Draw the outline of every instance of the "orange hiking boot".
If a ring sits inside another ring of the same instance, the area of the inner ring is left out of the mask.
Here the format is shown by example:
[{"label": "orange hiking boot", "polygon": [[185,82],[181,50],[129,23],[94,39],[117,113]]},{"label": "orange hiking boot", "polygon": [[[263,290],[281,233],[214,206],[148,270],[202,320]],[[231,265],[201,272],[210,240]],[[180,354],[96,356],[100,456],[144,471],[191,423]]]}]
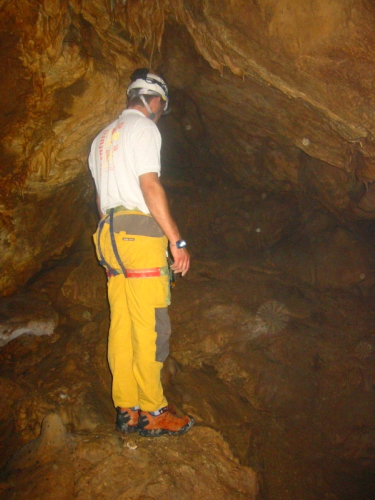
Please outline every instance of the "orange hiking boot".
[{"label": "orange hiking boot", "polygon": [[116,421],[116,431],[124,433],[130,433],[137,432],[138,430],[139,414],[139,410],[134,410],[130,408],[123,409],[122,412],[120,407],[116,407],[117,414]]},{"label": "orange hiking boot", "polygon": [[178,417],[173,407],[169,405],[159,410],[160,414],[156,416],[149,412],[141,411],[139,421],[139,435],[147,437],[157,437],[165,434],[170,435],[179,435],[188,431],[194,424],[194,419],[188,416]]}]

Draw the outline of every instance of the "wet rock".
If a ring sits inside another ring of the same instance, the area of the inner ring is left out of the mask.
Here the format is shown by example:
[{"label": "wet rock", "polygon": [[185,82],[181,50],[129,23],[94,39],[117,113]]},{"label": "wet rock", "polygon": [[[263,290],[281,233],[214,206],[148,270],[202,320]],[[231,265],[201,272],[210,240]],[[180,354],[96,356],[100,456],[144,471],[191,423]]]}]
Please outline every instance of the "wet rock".
[{"label": "wet rock", "polygon": [[[42,269],[44,262],[53,260],[57,258],[65,258],[70,248],[79,238],[85,225],[83,217],[87,209],[84,201],[87,188],[82,177],[82,183],[45,187],[38,194],[31,188],[32,194],[25,197],[24,201],[10,210],[7,203],[3,201],[4,191],[0,189],[0,212],[2,216],[0,223],[1,242],[3,250],[0,257],[2,267],[5,271],[0,278],[0,285],[1,295],[9,295],[16,292],[33,276]],[[72,202],[75,207],[73,216],[69,217],[68,213],[72,206]],[[82,217],[77,217],[77,211]]]},{"label": "wet rock", "polygon": [[375,211],[375,187],[373,182],[371,183],[370,183],[366,191],[357,205],[360,209],[367,213],[371,213]]},{"label": "wet rock", "polygon": [[[200,366],[202,362],[206,361],[216,356],[228,347],[237,348],[247,342],[251,335],[257,336],[255,329],[255,317],[248,311],[235,304],[228,304],[218,303],[210,306],[211,299],[207,298],[198,305],[195,318],[200,326],[192,332],[172,337],[173,354],[176,358],[178,362],[192,366]],[[250,323],[254,328],[249,327]]]},{"label": "wet rock", "polygon": [[10,460],[1,477],[0,490],[5,498],[13,499],[34,497],[43,500],[54,498],[61,500],[67,500],[73,496],[73,486],[71,472],[71,458],[72,444],[63,423],[57,414],[51,413],[44,418],[40,437],[19,450]]},{"label": "wet rock", "polygon": [[[200,178],[211,182],[220,173],[244,187],[298,194],[302,200],[308,195],[337,213],[349,209],[352,193],[358,203],[358,179],[367,185],[374,180],[373,59],[375,44],[372,28],[374,17],[373,5],[359,0],[327,3],[316,0],[303,9],[297,1],[260,1],[257,9],[243,2],[213,4],[205,0],[196,8],[187,9],[184,2],[159,0],[152,3],[90,2],[82,8],[78,2],[49,4],[21,1],[16,13],[14,3],[6,2],[1,13],[2,40],[6,47],[2,61],[7,70],[1,85],[1,103],[6,112],[0,121],[2,169],[0,180],[2,263],[4,274],[0,280],[1,293],[10,294],[27,281],[46,261],[63,258],[84,229],[83,216],[92,207],[93,187],[87,171],[87,153],[92,137],[126,106],[125,83],[135,66],[161,66],[171,85],[181,97],[174,99],[179,135],[173,135],[182,145],[178,161],[170,155],[175,165],[183,162],[190,178],[205,169]],[[214,228],[226,249],[246,250],[254,245],[266,248],[279,240],[290,205],[279,206],[265,212],[270,216],[262,219],[263,211],[256,211],[259,233],[253,234],[253,221],[246,221],[246,213],[239,217],[233,205],[230,211],[242,223],[223,221],[224,213],[216,213]],[[373,195],[367,194],[362,200],[363,212],[373,218]],[[174,186],[187,186],[183,179]],[[211,161],[199,161],[199,155]]]},{"label": "wet rock", "polygon": [[242,307],[237,304],[225,303],[217,303],[210,306],[207,302],[215,302],[215,298],[204,298],[197,308],[195,315],[196,320],[199,321],[199,328],[195,328],[194,331],[186,334],[180,334],[178,338],[172,338],[173,351],[178,361],[185,365],[198,366],[209,360],[216,365],[217,357],[226,352],[243,353],[248,345],[262,343],[272,343],[277,335],[285,331],[291,317],[304,313],[298,312],[298,307],[289,300],[291,311],[281,302],[274,300],[267,300],[262,302],[255,311]]},{"label": "wet rock", "polygon": [[99,386],[104,389],[107,394],[111,394],[112,376],[109,367],[107,357],[108,331],[109,331],[109,318],[104,318],[99,325],[92,322],[86,324],[83,328],[83,334],[87,343],[91,343],[92,349],[84,353],[88,368],[95,366],[96,380],[96,386]]},{"label": "wet rock", "polygon": [[[342,291],[315,289],[277,271],[266,260],[260,263],[224,260],[218,261],[195,261],[191,278],[179,280],[173,292],[171,359],[165,364],[166,399],[195,417],[197,424],[188,434],[176,438],[166,437],[155,440],[115,433],[110,378],[106,358],[106,347],[109,319],[107,313],[101,312],[84,325],[69,321],[61,327],[56,340],[47,336],[18,339],[5,346],[0,353],[4,395],[4,417],[10,422],[12,412],[15,430],[10,426],[8,433],[31,445],[12,458],[13,467],[3,471],[0,480],[0,496],[17,500],[25,492],[38,498],[120,498],[201,497],[208,498],[253,498],[249,465],[261,473],[272,496],[284,500],[299,498],[314,500],[328,496],[342,498],[342,481],[336,482],[344,463],[348,483],[353,480],[354,470],[370,469],[374,462],[371,444],[374,415],[374,401],[371,395],[375,386],[373,346],[374,315],[370,301]],[[58,414],[49,439],[41,440],[46,415]],[[259,328],[257,317],[259,310],[261,319],[273,328]],[[39,466],[39,448],[50,460]],[[282,330],[274,327],[280,320],[289,317]],[[360,485],[352,490],[351,498],[359,498]],[[241,464],[227,451],[228,445]],[[40,439],[44,446],[34,444]]]},{"label": "wet rock", "polygon": [[[205,368],[197,370],[185,367],[179,371],[172,383],[166,386],[168,400],[172,401],[186,413],[193,416],[195,421],[199,425],[207,425],[218,431],[230,445],[232,452],[240,459],[241,463],[247,463],[247,457],[251,441],[254,435],[254,421],[256,417],[253,407],[243,398],[242,385],[237,395],[233,392],[224,379],[216,377],[217,372],[205,365]],[[232,424],[228,426],[228,410]]]},{"label": "wet rock", "polygon": [[21,436],[23,442],[27,442],[37,438],[40,434],[42,421],[46,415],[53,412],[55,408],[53,401],[47,400],[40,394],[31,394],[19,399],[17,402],[14,409],[14,417],[16,430]]},{"label": "wet rock", "polygon": [[24,469],[28,468],[37,464],[42,464],[50,460],[52,455],[57,451],[62,449],[68,444],[67,439],[67,434],[66,429],[59,415],[55,413],[49,413],[43,420],[40,435],[37,439],[29,443],[17,453],[15,455],[9,463],[7,467],[8,471]]},{"label": "wet rock", "polygon": [[38,381],[33,389],[17,400],[12,409],[13,416],[16,430],[23,442],[31,441],[39,435],[43,420],[47,414],[54,412],[59,415],[64,424],[69,430],[80,431],[87,431],[95,429],[99,425],[105,423],[106,405],[103,400],[111,407],[110,396],[110,387],[107,394],[96,378],[92,381],[88,374],[92,368],[92,361],[88,371],[78,366],[73,357],[67,361],[59,359],[55,360],[54,366],[48,370],[48,380],[44,381],[39,378],[38,367],[34,367],[33,374],[27,375],[37,377]]},{"label": "wet rock", "polygon": [[44,419],[40,437],[23,448],[12,458],[1,478],[0,490],[10,500],[33,494],[37,498],[45,499],[53,497],[59,499],[78,498],[83,500],[96,498],[109,499],[115,496],[121,498],[144,498],[157,499],[162,495],[166,498],[190,499],[198,495],[208,499],[255,499],[258,489],[257,476],[251,469],[240,465],[219,433],[207,427],[196,428],[180,438],[162,437],[155,439],[146,439],[136,435],[131,437],[124,435],[122,445],[117,435],[105,428],[84,436],[77,434],[67,434],[64,426],[58,416],[51,414]]},{"label": "wet rock", "polygon": [[[255,499],[257,490],[257,481],[255,473],[249,468],[241,466],[233,456],[229,448],[218,433],[206,427],[197,427],[177,440],[164,437],[156,439],[143,439],[137,436],[131,438],[132,442],[128,447],[129,439],[125,436],[124,447],[121,455],[112,455],[104,460],[77,482],[77,498],[85,500],[87,490],[95,498],[109,499],[115,494],[123,498],[159,498],[161,494],[166,498],[192,499],[196,496],[212,499]],[[126,470],[126,479],[122,472]],[[106,479],[110,476],[111,480]]]},{"label": "wet rock", "polygon": [[76,394],[72,390],[70,395],[68,390],[67,392],[61,394],[68,396],[62,402],[59,409],[59,414],[66,425],[71,429],[75,431],[91,431],[95,429],[100,425],[105,423],[105,418],[100,408],[100,404],[96,394],[89,390],[81,390],[81,391]]},{"label": "wet rock", "polygon": [[276,267],[306,283],[316,286],[341,288],[347,290],[356,288],[366,295],[374,284],[375,260],[372,245],[346,229],[338,227],[330,231],[324,231],[319,234],[301,238],[297,241],[293,241],[280,245],[272,254],[271,260]]},{"label": "wet rock", "polygon": [[19,400],[25,393],[25,388],[22,388],[18,382],[14,380],[3,377],[0,377],[0,391],[2,395],[0,402],[0,418],[2,421],[6,421],[12,413],[12,406],[15,400]]},{"label": "wet rock", "polygon": [[107,457],[115,454],[120,455],[123,449],[122,444],[118,437],[110,434],[101,432],[99,430],[94,433],[96,434],[91,434],[86,438],[79,440],[75,450],[76,458],[79,460],[84,460],[89,462],[95,464],[103,460]]},{"label": "wet rock", "polygon": [[79,317],[78,309],[78,305],[84,306],[88,310],[86,315],[83,308],[82,318],[90,321],[91,317],[90,313],[91,309],[103,309],[107,307],[106,292],[107,294],[106,283],[107,281],[102,267],[100,267],[93,251],[83,260],[82,263],[72,270],[63,285],[61,291],[63,298],[75,305],[71,309],[71,316]]},{"label": "wet rock", "polygon": [[14,339],[22,335],[34,335],[38,336],[47,335],[51,335],[54,331],[58,324],[58,315],[48,302],[25,295],[19,295],[0,299],[0,347]]},{"label": "wet rock", "polygon": [[172,356],[168,356],[168,357],[163,364],[162,370],[161,373],[161,381],[163,386],[164,386],[173,381],[177,375],[180,370],[180,367],[178,363]]}]

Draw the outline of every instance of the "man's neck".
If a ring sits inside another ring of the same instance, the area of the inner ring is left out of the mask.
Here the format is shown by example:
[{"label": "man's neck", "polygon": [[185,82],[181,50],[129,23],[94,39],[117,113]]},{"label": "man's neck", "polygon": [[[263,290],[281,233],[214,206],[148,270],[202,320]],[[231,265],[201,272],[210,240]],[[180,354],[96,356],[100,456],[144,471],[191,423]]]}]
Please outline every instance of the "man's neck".
[{"label": "man's neck", "polygon": [[147,110],[144,106],[136,105],[134,106],[128,107],[128,109],[133,109],[139,111],[143,114],[148,118],[149,116],[149,114]]}]

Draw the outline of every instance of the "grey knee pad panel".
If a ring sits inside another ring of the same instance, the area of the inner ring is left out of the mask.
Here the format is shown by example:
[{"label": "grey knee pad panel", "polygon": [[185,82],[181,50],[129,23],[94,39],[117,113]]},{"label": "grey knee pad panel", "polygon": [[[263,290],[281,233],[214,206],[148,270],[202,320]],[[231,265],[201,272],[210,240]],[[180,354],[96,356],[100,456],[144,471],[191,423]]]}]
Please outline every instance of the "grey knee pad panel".
[{"label": "grey knee pad panel", "polygon": [[168,313],[168,307],[163,308],[155,308],[155,315],[156,323],[155,330],[157,334],[156,345],[156,361],[163,362],[165,361],[169,354],[169,340],[171,333],[171,326],[170,319]]}]

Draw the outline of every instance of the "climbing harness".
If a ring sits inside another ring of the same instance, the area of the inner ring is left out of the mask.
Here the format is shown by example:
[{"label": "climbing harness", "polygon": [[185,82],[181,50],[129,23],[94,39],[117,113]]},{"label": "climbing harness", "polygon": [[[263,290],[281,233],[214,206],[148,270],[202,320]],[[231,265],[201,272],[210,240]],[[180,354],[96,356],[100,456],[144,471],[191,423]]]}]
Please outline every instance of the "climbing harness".
[{"label": "climbing harness", "polygon": [[104,224],[105,224],[108,217],[108,214],[107,216],[101,219],[98,226],[97,249],[98,247],[99,261],[100,265],[101,265],[106,268],[107,276],[109,278],[113,276],[115,276],[120,273],[119,272],[118,270],[111,268],[111,267],[106,261],[103,255],[101,248],[101,235],[103,228]]},{"label": "climbing harness", "polygon": [[[102,218],[99,224],[97,243],[98,251],[100,259],[99,264],[106,268],[107,279],[112,277],[116,276],[122,272],[126,277],[127,275],[126,270],[120,258],[118,251],[117,245],[115,239],[113,227],[113,221],[115,209],[111,208],[108,213],[106,217]],[[108,264],[103,255],[101,248],[101,234],[104,225],[107,221],[109,215],[109,223],[110,237],[113,250],[115,256],[117,261],[120,265],[121,271],[113,268]]]},{"label": "climbing harness", "polygon": [[124,275],[125,277],[126,275],[126,270],[123,264],[119,255],[117,245],[115,239],[113,227],[114,210],[113,207],[110,211],[110,237],[114,254],[118,263],[119,263],[121,269]]},{"label": "climbing harness", "polygon": [[[107,278],[110,278],[122,273],[127,278],[144,278],[165,276],[166,272],[166,267],[160,267],[141,269],[126,269],[120,257],[115,239],[114,224],[114,213],[120,211],[124,207],[117,207],[109,210],[106,217],[105,217],[99,222],[98,231],[97,245],[99,257],[100,258],[99,262],[106,270]],[[109,226],[110,238],[113,252],[122,271],[115,269],[108,264],[103,255],[100,242],[102,230],[105,223],[107,223],[108,217],[109,215]],[[171,286],[173,288],[171,275],[174,275],[169,266],[169,271]],[[174,284],[174,277],[173,282]]]}]

